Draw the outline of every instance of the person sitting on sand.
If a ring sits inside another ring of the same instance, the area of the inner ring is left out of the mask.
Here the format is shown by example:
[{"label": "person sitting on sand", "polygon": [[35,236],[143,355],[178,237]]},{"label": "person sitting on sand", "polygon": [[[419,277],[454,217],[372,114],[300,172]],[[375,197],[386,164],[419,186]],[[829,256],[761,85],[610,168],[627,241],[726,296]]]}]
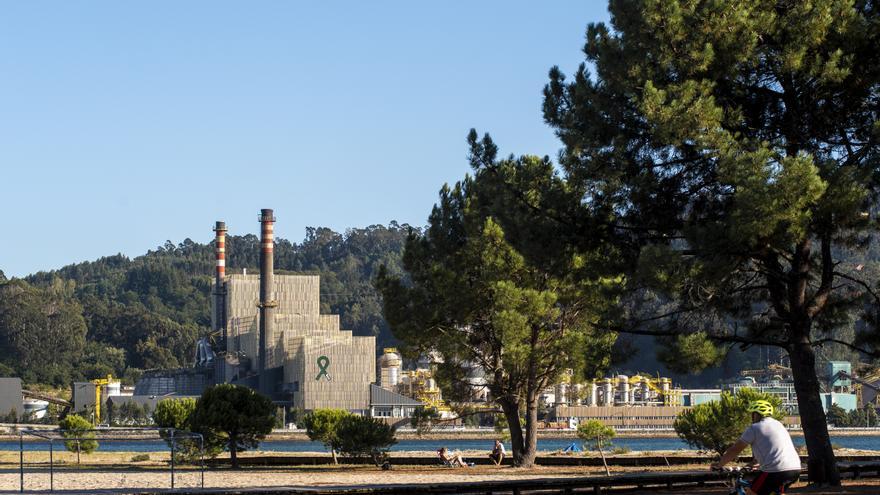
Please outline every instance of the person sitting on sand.
[{"label": "person sitting on sand", "polygon": [[496,440],[493,449],[489,455],[489,457],[493,462],[497,466],[501,465],[506,453],[505,448],[503,444],[500,440]]},{"label": "person sitting on sand", "polygon": [[438,451],[438,456],[444,463],[454,467],[468,467],[468,464],[464,460],[460,454],[454,454],[447,451],[446,447],[441,447]]}]

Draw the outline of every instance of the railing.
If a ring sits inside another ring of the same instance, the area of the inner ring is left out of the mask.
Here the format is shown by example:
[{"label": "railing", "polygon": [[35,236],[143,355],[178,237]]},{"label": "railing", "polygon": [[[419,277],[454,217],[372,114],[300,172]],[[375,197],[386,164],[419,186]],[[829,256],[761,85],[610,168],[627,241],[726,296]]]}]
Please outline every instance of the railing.
[{"label": "railing", "polygon": [[[444,494],[516,495],[592,493],[596,495],[632,491],[680,490],[697,487],[722,486],[728,483],[728,474],[703,470],[699,471],[651,473],[631,473],[612,476],[572,478],[550,478],[521,480],[439,483],[364,485],[325,487],[282,487],[248,488],[246,492],[252,495],[292,495],[296,494],[323,495],[377,495],[381,494],[402,495]],[[880,477],[880,462],[866,463],[841,463],[839,467],[842,474],[848,474],[855,478],[871,476]],[[242,493],[242,488],[232,489],[202,489],[198,491],[199,495],[228,495]],[[801,479],[806,479],[804,470]]]},{"label": "railing", "polygon": [[175,455],[178,451],[177,447],[187,440],[196,441],[198,446],[198,460],[200,472],[200,486],[204,489],[204,473],[205,469],[204,450],[204,438],[201,434],[170,428],[113,428],[111,429],[94,429],[73,431],[57,430],[41,430],[23,429],[19,431],[19,470],[20,492],[25,492],[25,437],[33,437],[47,443],[49,447],[49,492],[54,491],[55,463],[54,459],[55,445],[59,443],[66,446],[68,442],[100,442],[150,440],[164,440],[169,447],[170,457],[170,488],[175,490]]}]

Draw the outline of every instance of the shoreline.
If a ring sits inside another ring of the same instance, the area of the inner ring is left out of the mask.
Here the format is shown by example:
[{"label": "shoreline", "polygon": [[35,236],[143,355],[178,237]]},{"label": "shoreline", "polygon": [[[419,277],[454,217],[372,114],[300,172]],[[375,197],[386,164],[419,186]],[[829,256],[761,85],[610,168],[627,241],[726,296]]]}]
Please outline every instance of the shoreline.
[{"label": "shoreline", "polygon": [[[419,435],[414,431],[408,430],[398,431],[395,436],[399,440],[418,440],[431,441],[454,440],[491,440],[497,437],[498,433],[493,430],[484,429],[476,430],[463,430],[451,430],[431,431]],[[674,431],[668,430],[658,431],[632,430],[630,431],[617,431],[616,438],[627,439],[673,439],[679,437]],[[304,430],[275,430],[265,438],[262,442],[310,442]],[[880,428],[829,428],[829,434],[833,437],[867,436],[871,437],[875,436],[880,437]],[[539,430],[538,439],[578,439],[576,430]],[[17,431],[17,425],[0,426],[0,441],[11,442],[19,442],[20,436]],[[139,439],[146,439],[144,433],[151,432],[156,430],[146,430],[143,434],[131,429],[109,430],[118,434],[128,431],[132,440]],[[803,437],[803,431],[799,429],[789,430],[789,434],[794,437]],[[22,439],[27,443],[44,441],[39,438],[26,436]],[[55,428],[45,425],[33,425],[43,430],[50,430]],[[156,437],[150,435],[151,439],[160,440]]]}]

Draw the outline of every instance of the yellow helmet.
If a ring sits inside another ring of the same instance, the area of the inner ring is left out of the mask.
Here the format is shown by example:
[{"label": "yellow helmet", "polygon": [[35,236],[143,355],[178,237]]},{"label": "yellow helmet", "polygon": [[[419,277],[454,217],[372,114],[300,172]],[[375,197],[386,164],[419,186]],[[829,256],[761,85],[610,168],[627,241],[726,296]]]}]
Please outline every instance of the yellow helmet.
[{"label": "yellow helmet", "polygon": [[773,407],[771,403],[765,400],[757,400],[750,403],[747,409],[748,412],[753,413],[757,413],[765,417],[773,415]]}]

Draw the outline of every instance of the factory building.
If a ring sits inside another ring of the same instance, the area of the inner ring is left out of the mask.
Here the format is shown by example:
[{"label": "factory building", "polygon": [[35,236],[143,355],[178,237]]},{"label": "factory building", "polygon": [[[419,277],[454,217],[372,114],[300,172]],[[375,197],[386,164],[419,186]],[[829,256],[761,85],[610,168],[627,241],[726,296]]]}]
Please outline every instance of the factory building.
[{"label": "factory building", "polygon": [[[552,420],[574,427],[580,420],[596,419],[617,428],[635,428],[642,429],[671,428],[677,414],[691,407],[718,400],[723,392],[734,394],[746,387],[778,397],[786,414],[785,424],[794,426],[799,425],[798,404],[790,369],[779,365],[770,365],[766,370],[743,370],[740,378],[717,389],[685,389],[673,388],[671,380],[664,378],[657,379],[638,375],[633,376],[619,375],[581,384],[563,382],[545,391],[540,397],[550,409]],[[820,395],[825,410],[836,404],[847,411],[854,410],[858,404],[857,392],[852,381],[850,362],[826,362],[824,377],[825,389]]]},{"label": "factory building", "polygon": [[16,418],[21,417],[24,413],[22,398],[22,383],[20,378],[14,377],[8,378],[0,378],[0,416],[6,416],[13,412]]},{"label": "factory building", "polygon": [[213,360],[216,381],[252,386],[275,401],[298,409],[339,408],[366,414],[370,409],[370,386],[376,379],[375,336],[354,336],[351,331],[340,328],[339,315],[320,314],[320,276],[274,275],[274,216],[272,210],[263,209],[260,216],[261,237],[260,274],[225,274],[225,223],[217,222],[215,229],[216,266],[213,293],[213,327],[220,338],[219,359]]}]

